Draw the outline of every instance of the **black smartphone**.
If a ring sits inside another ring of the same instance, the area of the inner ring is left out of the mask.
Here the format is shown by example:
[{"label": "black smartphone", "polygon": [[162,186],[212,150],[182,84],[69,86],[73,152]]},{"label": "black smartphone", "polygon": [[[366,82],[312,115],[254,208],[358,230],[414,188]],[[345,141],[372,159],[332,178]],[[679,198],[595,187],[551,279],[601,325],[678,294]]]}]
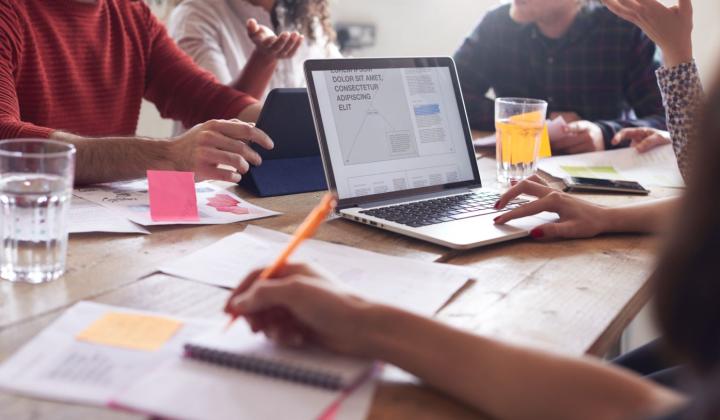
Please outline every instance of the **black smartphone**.
[{"label": "black smartphone", "polygon": [[641,195],[647,195],[651,192],[638,183],[633,181],[614,180],[576,177],[570,177],[563,180],[565,184],[564,192],[571,192],[606,193],[634,194]]}]

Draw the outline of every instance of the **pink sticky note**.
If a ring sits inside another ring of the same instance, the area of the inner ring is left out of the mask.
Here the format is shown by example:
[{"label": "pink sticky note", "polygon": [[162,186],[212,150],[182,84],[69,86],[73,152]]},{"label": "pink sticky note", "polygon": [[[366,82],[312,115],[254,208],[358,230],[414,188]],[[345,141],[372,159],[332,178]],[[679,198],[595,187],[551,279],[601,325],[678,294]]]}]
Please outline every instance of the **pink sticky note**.
[{"label": "pink sticky note", "polygon": [[195,221],[199,220],[194,178],[194,173],[190,172],[162,171],[148,170],[147,174],[149,189],[150,210],[152,221]]}]

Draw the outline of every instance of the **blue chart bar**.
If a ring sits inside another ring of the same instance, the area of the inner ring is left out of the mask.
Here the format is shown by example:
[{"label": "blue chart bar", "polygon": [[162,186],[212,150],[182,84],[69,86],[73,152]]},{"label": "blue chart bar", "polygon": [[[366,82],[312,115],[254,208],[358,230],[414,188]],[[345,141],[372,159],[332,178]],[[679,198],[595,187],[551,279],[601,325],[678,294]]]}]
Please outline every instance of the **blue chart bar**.
[{"label": "blue chart bar", "polygon": [[414,112],[416,116],[420,116],[438,114],[440,113],[440,108],[439,104],[430,104],[426,105],[419,105],[414,107]]}]

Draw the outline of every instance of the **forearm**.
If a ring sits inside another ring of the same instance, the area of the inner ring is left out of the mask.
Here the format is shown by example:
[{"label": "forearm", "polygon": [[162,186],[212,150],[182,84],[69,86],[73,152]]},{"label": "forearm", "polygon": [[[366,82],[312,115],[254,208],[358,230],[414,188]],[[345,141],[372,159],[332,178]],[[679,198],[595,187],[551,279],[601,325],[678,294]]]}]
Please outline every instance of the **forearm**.
[{"label": "forearm", "polygon": [[495,417],[521,419],[552,418],[556,419],[576,418],[580,412],[584,418],[633,418],[656,413],[680,403],[681,397],[632,375],[587,359],[571,359],[506,345],[489,339],[461,332],[431,320],[388,307],[375,307],[368,316],[371,332],[367,350],[373,357],[390,362],[416,375],[430,385]]},{"label": "forearm", "polygon": [[256,103],[251,105],[250,105],[245,108],[241,111],[237,117],[240,120],[246,122],[253,122],[251,123],[257,122],[262,109],[262,103]]},{"label": "forearm", "polygon": [[669,227],[677,210],[679,202],[679,198],[673,197],[635,205],[604,209],[603,221],[605,221],[604,232],[619,232],[656,233],[666,231]]},{"label": "forearm", "polygon": [[170,141],[142,138],[86,138],[62,132],[57,131],[52,134],[51,138],[73,144],[77,149],[76,158],[75,183],[81,185],[144,177],[148,169],[168,170],[177,169],[172,157]]},{"label": "forearm", "polygon": [[272,57],[262,54],[255,50],[251,55],[243,69],[242,73],[238,79],[233,85],[235,89],[246,93],[258,99],[262,98],[269,84],[277,65],[277,60]]}]

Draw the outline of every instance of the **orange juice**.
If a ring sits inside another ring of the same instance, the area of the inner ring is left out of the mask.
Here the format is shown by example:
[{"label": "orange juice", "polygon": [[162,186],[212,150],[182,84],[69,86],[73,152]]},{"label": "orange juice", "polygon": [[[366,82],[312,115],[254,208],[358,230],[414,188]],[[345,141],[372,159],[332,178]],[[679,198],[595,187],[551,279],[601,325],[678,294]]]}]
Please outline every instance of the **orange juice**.
[{"label": "orange juice", "polygon": [[504,183],[524,179],[535,173],[540,146],[540,142],[545,126],[544,112],[530,112],[496,120],[496,128],[497,144],[496,151],[497,155],[498,179]]}]

